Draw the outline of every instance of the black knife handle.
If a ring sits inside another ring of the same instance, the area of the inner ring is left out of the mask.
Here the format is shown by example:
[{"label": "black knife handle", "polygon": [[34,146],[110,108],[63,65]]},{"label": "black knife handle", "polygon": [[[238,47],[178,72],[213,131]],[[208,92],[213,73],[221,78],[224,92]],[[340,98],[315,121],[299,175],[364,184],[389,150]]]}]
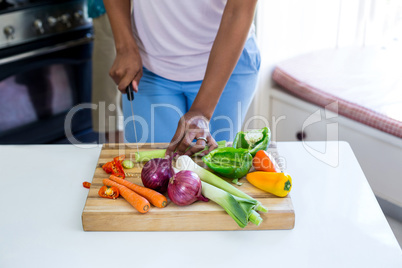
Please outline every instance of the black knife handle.
[{"label": "black knife handle", "polygon": [[127,87],[126,90],[127,95],[127,99],[130,101],[133,101],[134,99],[134,90],[131,82]]}]

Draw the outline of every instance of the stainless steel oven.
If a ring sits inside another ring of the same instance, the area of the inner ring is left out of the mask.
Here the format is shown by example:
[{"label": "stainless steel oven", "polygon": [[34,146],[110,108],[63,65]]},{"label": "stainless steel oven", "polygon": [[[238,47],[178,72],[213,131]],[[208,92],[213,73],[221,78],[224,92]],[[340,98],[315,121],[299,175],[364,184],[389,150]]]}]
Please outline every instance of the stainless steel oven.
[{"label": "stainless steel oven", "polygon": [[[81,0],[71,1],[48,1],[42,0],[8,1],[0,0],[0,133],[0,144],[29,144],[68,143],[65,128],[66,115],[74,108],[84,103],[90,103],[92,37],[92,25],[86,14],[86,2]],[[85,142],[93,142],[97,137],[91,130],[91,118],[90,109],[78,109],[72,118],[68,133],[72,133],[76,139]]]}]

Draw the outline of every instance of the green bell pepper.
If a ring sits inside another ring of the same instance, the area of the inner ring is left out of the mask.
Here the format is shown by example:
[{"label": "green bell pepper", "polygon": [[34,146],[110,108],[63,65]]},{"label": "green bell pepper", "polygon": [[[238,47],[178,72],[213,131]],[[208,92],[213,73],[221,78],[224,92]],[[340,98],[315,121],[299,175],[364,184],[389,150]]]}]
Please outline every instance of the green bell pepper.
[{"label": "green bell pepper", "polygon": [[265,128],[254,130],[252,130],[247,132],[243,132],[241,131],[237,133],[233,142],[233,148],[240,148],[247,149],[252,156],[254,157],[256,153],[260,150],[266,150],[268,146],[270,141],[271,135],[270,129],[267,127],[263,127]]},{"label": "green bell pepper", "polygon": [[251,167],[253,158],[247,149],[238,149],[231,147],[227,147],[225,148],[218,148],[212,151],[207,155],[203,156],[202,160],[208,167],[217,173],[225,177],[237,179],[242,177],[246,175]]}]

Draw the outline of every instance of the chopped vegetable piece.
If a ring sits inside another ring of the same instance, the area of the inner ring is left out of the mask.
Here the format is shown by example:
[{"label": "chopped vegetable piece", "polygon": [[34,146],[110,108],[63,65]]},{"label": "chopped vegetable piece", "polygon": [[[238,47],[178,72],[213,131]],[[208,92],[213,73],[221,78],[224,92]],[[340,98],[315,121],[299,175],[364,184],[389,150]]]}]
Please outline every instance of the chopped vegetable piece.
[{"label": "chopped vegetable piece", "polygon": [[269,144],[271,136],[271,132],[270,132],[269,128],[265,127],[264,128],[245,132],[240,131],[236,135],[232,146],[235,148],[243,148],[249,150],[250,154],[254,157],[258,151],[261,150],[266,150]]},{"label": "chopped vegetable piece", "polygon": [[134,162],[130,160],[127,159],[123,161],[122,160],[122,164],[123,168],[130,169],[134,167]]},{"label": "chopped vegetable piece", "polygon": [[112,173],[113,171],[112,166],[112,162],[113,161],[105,163],[102,167],[103,169],[106,173]]},{"label": "chopped vegetable piece", "polygon": [[112,174],[109,178],[113,181],[122,185],[132,190],[145,198],[153,205],[160,208],[166,207],[167,203],[167,198],[163,195],[158,192],[153,190],[130,182],[126,180],[120,178],[113,175]]},{"label": "chopped vegetable piece", "polygon": [[273,172],[255,171],[257,172],[252,172],[247,175],[247,180],[253,185],[258,188],[262,190],[280,197],[285,197],[291,190],[292,185],[292,181],[291,176],[287,174],[282,172],[276,173],[278,172]]},{"label": "chopped vegetable piece", "polygon": [[116,157],[113,159],[113,160],[117,162],[121,162],[125,159],[125,155],[121,155]]},{"label": "chopped vegetable piece", "polygon": [[115,166],[116,170],[116,172],[114,168],[113,170],[114,172],[111,174],[118,174],[124,178],[125,178],[125,173],[121,163],[121,161],[116,161],[116,158],[113,162]]},{"label": "chopped vegetable piece", "polygon": [[89,189],[91,185],[92,184],[86,181],[84,182],[83,183],[83,187],[88,188]]},{"label": "chopped vegetable piece", "polygon": [[247,174],[252,165],[253,158],[247,149],[243,149],[241,148],[237,149],[232,147],[227,147],[225,148],[219,148],[212,151],[207,155],[202,158],[203,162],[210,168],[217,173],[228,178],[236,179],[241,178]]},{"label": "chopped vegetable piece", "polygon": [[188,156],[182,155],[177,159],[176,164],[176,168],[180,170],[190,170],[198,174],[201,180],[219,188],[235,196],[250,200],[256,202],[255,209],[262,212],[266,212],[268,211],[266,207],[262,206],[262,204],[250,196],[243,192],[237,188],[211,172],[201,167],[197,164]]},{"label": "chopped vegetable piece", "polygon": [[140,195],[126,187],[109,179],[103,179],[103,184],[107,186],[112,186],[117,187],[122,197],[127,201],[136,209],[141,213],[145,213],[149,211],[150,207],[150,204],[147,199],[146,199]]},{"label": "chopped vegetable piece", "polygon": [[105,163],[102,167],[104,171],[110,174],[118,175],[120,177],[125,178],[125,174],[121,162],[122,164],[122,160],[126,157],[124,155],[120,155],[122,156],[115,157],[112,161]]},{"label": "chopped vegetable piece", "polygon": [[104,198],[115,199],[119,196],[119,192],[118,188],[109,186],[102,186],[99,190],[98,192],[99,196]]},{"label": "chopped vegetable piece", "polygon": [[233,183],[239,186],[240,186],[244,183],[239,182],[239,179],[233,179],[232,182]]}]

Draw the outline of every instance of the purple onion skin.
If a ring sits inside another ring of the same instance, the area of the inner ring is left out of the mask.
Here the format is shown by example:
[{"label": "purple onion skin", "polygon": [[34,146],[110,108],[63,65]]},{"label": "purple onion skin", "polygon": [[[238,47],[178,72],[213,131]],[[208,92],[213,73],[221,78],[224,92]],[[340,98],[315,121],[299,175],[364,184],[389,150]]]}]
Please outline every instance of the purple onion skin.
[{"label": "purple onion skin", "polygon": [[193,203],[198,200],[207,201],[209,200],[202,196],[201,193],[202,186],[201,181],[198,175],[193,172],[188,170],[184,170],[177,173],[169,180],[168,189],[167,189],[170,200],[174,203],[179,206],[184,206],[189,205]]},{"label": "purple onion skin", "polygon": [[150,160],[146,163],[142,169],[141,173],[141,177],[143,185],[148,188],[152,189],[160,193],[164,193],[167,191],[169,180],[173,175],[174,173],[172,166],[171,159],[155,158]]}]

